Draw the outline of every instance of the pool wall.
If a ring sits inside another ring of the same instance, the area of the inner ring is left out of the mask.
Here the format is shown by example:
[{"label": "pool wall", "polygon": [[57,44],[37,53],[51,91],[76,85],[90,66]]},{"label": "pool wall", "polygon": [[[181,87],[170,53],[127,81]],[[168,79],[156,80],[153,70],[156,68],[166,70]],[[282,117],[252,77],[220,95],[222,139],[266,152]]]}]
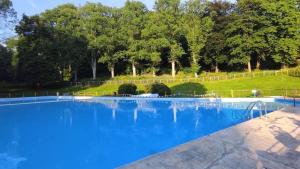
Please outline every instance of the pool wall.
[{"label": "pool wall", "polygon": [[[294,101],[291,99],[286,99],[282,97],[259,98],[151,98],[131,97],[98,97],[78,96],[40,96],[36,97],[29,97],[9,98],[0,98],[0,102],[19,101],[34,101],[39,100],[37,101],[50,100],[55,100],[59,99],[64,100],[85,100],[89,99],[98,100],[152,100],[173,101],[191,101],[210,102],[217,102],[215,101],[224,102],[251,102],[255,101],[274,102],[276,101],[285,102],[289,103]],[[296,100],[297,103],[300,103],[300,100]]]},{"label": "pool wall", "polygon": [[37,97],[29,97],[9,98],[0,98],[0,103],[3,103],[17,101],[36,101],[57,100],[147,100],[151,101],[151,100],[172,101],[189,101],[210,102],[225,102],[223,103],[230,102],[253,102],[257,101],[270,102],[277,102],[289,104],[294,105],[294,101],[296,105],[300,105],[300,100],[298,99],[295,100],[293,99],[281,97],[258,98],[151,98],[131,97],[99,97],[79,96],[39,96]]},{"label": "pool wall", "polygon": [[88,100],[86,99],[101,100],[153,100],[172,101],[192,101],[211,102],[219,101],[222,102],[251,102],[260,100],[266,102],[273,102],[277,100],[285,100],[282,98],[151,98],[131,97],[98,97],[78,96],[39,96],[37,97],[29,97],[9,98],[0,98],[0,102],[19,101],[33,101],[40,100],[38,101],[49,100],[61,100]]}]

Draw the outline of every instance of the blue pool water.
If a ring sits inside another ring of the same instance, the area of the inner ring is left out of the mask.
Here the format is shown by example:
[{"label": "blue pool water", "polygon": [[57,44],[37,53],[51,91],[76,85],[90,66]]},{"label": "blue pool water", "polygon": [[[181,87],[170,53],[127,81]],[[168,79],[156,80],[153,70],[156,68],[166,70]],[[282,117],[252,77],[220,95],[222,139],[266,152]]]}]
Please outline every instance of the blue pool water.
[{"label": "blue pool water", "polygon": [[[190,101],[167,101],[131,100],[65,101],[54,101],[53,102],[22,104],[15,104],[14,101],[11,105],[3,104],[0,108],[0,169],[97,169],[101,168],[106,169],[114,168],[162,151],[186,142],[234,125],[242,122],[248,119],[245,114],[245,109],[249,103],[206,104]],[[280,105],[270,105],[267,111],[271,111],[280,107]]]}]

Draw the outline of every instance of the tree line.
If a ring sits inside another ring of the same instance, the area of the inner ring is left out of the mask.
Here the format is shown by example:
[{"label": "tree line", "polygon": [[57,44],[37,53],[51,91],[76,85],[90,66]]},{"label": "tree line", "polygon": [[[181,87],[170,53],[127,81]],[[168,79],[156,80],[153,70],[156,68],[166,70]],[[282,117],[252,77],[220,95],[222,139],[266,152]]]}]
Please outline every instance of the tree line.
[{"label": "tree line", "polygon": [[146,5],[138,1],[127,1],[123,7],[119,8],[106,6],[99,3],[87,3],[83,6],[78,7],[71,4],[65,4],[37,15],[29,16],[24,15],[15,28],[18,37],[7,40],[6,45],[0,45],[0,80],[13,80],[34,83],[40,83],[67,80],[77,81],[79,77],[84,78],[91,75],[94,80],[98,73],[110,72],[112,79],[117,74],[131,73],[134,77],[141,73],[150,73],[154,76],[168,72],[174,77],[179,69],[194,74],[196,78],[201,71],[240,71],[246,69],[251,72],[253,68],[262,69],[275,69],[290,66],[295,66],[299,57],[300,41],[300,2],[296,0],[238,0],[236,4],[221,0],[208,1],[204,0],[188,0],[184,2],[177,0],[156,0],[152,11],[147,9]]}]

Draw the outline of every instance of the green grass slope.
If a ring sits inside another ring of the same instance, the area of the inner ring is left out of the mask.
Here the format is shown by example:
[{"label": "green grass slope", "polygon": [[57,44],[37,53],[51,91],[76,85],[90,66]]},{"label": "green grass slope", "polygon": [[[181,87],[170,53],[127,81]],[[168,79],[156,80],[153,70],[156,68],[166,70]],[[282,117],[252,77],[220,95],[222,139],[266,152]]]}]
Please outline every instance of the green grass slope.
[{"label": "green grass slope", "polygon": [[[231,97],[233,93],[233,97],[247,97],[251,95],[251,90],[256,89],[260,91],[263,96],[286,95],[286,91],[290,95],[298,92],[293,89],[298,89],[300,93],[300,78],[283,75],[281,76],[258,77],[252,78],[248,78],[229,80],[215,81],[201,82],[203,83],[192,82],[180,83],[182,82],[172,83],[166,83],[172,90],[173,94],[197,95],[202,94],[216,93],[220,96],[227,97]],[[113,84],[109,84],[105,83],[99,86],[82,88],[75,87],[67,88],[60,91],[62,92],[79,92],[86,95],[110,95],[117,90],[119,85]],[[142,93],[144,89],[144,85],[138,84],[139,93]]]},{"label": "green grass slope", "polygon": [[[299,95],[300,91],[300,77],[295,77],[284,75],[280,75],[276,76],[252,77],[233,79],[227,80],[212,81],[196,82],[176,82],[164,83],[171,88],[173,94],[175,94],[178,96],[185,96],[190,97],[196,95],[197,98],[199,95],[215,93],[219,96],[224,97],[251,97],[251,90],[255,89],[259,90],[261,96],[290,96]],[[27,88],[3,88],[2,94],[0,94],[0,97],[14,97],[48,95],[56,95],[56,91],[62,94],[66,93],[78,95],[85,95],[98,96],[111,95],[118,90],[119,84],[115,83],[104,82],[100,85],[93,86],[87,87],[82,87],[76,86],[57,89],[41,89],[37,91],[33,89]],[[137,84],[139,93],[143,93],[145,84],[141,84]],[[151,80],[152,76],[145,79]],[[120,79],[114,80],[116,81]]]}]

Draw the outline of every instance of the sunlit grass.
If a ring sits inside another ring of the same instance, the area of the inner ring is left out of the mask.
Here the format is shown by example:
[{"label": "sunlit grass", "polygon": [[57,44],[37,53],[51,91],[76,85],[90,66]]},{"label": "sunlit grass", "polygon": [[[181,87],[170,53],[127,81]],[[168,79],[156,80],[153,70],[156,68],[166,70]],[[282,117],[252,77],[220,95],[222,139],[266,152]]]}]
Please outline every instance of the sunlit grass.
[{"label": "sunlit grass", "polygon": [[[231,91],[232,89],[237,96],[249,96],[249,91],[251,95],[251,90],[255,89],[262,90],[263,94],[268,96],[273,95],[282,95],[286,88],[290,94],[291,90],[289,89],[299,89],[300,93],[300,78],[283,75],[281,76],[260,77],[252,78],[236,79],[232,80],[212,81],[200,83],[191,82],[185,83],[166,83],[172,90],[172,94],[192,94],[215,93],[219,93],[220,96],[231,96]],[[78,91],[84,94],[99,95],[110,95],[117,91],[119,85],[113,84],[103,83],[105,84],[99,86],[93,87],[83,88]],[[144,89],[144,85],[138,84],[137,86],[139,91],[142,92]],[[249,90],[247,91],[241,91],[243,90]]]},{"label": "sunlit grass", "polygon": [[[255,89],[259,90],[262,96],[293,95],[299,95],[300,91],[300,78],[284,75],[280,75],[276,76],[254,77],[216,81],[192,82],[180,82],[164,83],[171,88],[172,94],[181,95],[185,95],[189,96],[207,94],[215,93],[219,96],[224,97],[251,97],[251,90]],[[88,95],[97,96],[112,95],[118,90],[119,84],[115,83],[110,83],[106,81],[101,85],[85,87],[76,86],[57,89],[44,89],[36,90],[27,88],[11,89],[7,89],[6,93],[1,96],[4,97],[14,97],[42,95],[56,95],[57,91],[61,94],[76,95]],[[137,84],[138,89],[138,93],[143,93],[145,84],[141,84]],[[152,79],[152,77],[142,77],[145,79]],[[291,90],[296,89],[298,90]]]}]

